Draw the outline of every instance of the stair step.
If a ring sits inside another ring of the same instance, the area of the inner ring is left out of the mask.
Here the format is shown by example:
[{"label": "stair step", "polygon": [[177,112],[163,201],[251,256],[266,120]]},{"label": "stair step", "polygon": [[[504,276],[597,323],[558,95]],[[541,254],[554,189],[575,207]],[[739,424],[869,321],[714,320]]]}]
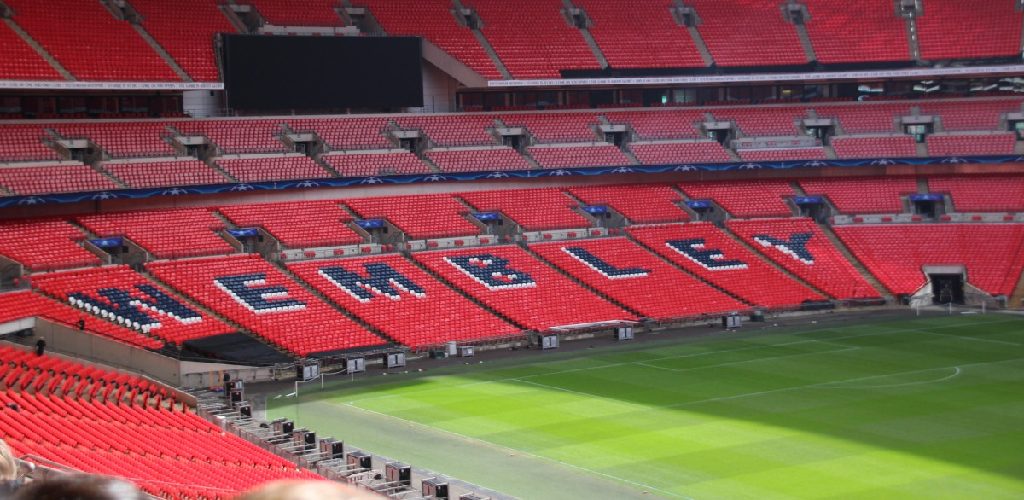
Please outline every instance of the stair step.
[{"label": "stair step", "polygon": [[151,36],[145,28],[139,24],[132,23],[132,27],[178,76],[182,80],[190,83],[194,82],[190,75],[171,57],[155,38]]},{"label": "stair step", "polygon": [[882,297],[890,304],[895,303],[895,298],[884,286],[849,249],[842,241],[829,225],[825,224],[819,223],[819,227],[832,244],[875,290]]},{"label": "stair step", "polygon": [[4,18],[3,21],[13,31],[45,60],[49,63],[51,67],[61,75],[65,80],[72,81],[78,80],[65,68],[40,44],[25,31],[11,18]]}]

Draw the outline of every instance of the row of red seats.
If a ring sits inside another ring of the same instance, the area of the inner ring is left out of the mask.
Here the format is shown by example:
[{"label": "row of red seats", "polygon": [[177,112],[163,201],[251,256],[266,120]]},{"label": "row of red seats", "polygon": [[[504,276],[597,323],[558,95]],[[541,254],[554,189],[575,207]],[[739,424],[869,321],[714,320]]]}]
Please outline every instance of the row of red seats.
[{"label": "row of red seats", "polygon": [[103,168],[122,181],[130,188],[149,188],[175,186],[227,183],[231,181],[202,161],[193,159],[181,160],[122,163],[104,163]]},{"label": "row of red seats", "polygon": [[111,213],[76,217],[75,220],[92,232],[102,237],[125,237],[146,250],[158,259],[211,255],[228,254],[236,250],[215,232],[224,229],[224,223],[216,218],[210,209],[204,208],[182,209]]},{"label": "row of red seats", "polygon": [[61,136],[69,138],[87,138],[115,158],[175,156],[175,150],[165,138],[171,135],[168,129],[169,122],[139,121],[112,121],[99,123],[93,122],[77,122],[52,126]]},{"label": "row of red seats", "polygon": [[632,224],[644,224],[688,221],[690,216],[680,206],[683,198],[669,186],[656,184],[625,184],[617,185],[568,188],[568,192],[584,203],[590,205],[607,205],[625,217]]},{"label": "row of red seats", "polygon": [[934,193],[949,193],[956,211],[965,212],[1024,211],[1024,177],[1007,175],[997,175],[993,176],[949,176],[929,177],[927,181],[930,191]]},{"label": "row of red seats", "polygon": [[636,244],[624,238],[611,238],[530,245],[530,249],[565,272],[643,316],[659,320],[696,317],[705,314],[712,315],[747,309],[746,305],[694,277],[671,266]]},{"label": "row of red seats", "polygon": [[121,188],[115,182],[88,166],[75,162],[69,164],[57,164],[26,167],[20,167],[0,168],[0,186],[12,194],[25,195],[111,190]]},{"label": "row of red seats", "polygon": [[404,345],[417,348],[441,345],[448,341],[469,341],[501,338],[521,334],[519,329],[505,322],[441,283],[409,261],[396,254],[375,257],[327,261],[312,261],[288,265],[290,270],[339,305]]},{"label": "row of red seats", "polygon": [[754,180],[749,181],[686,183],[679,186],[690,199],[697,200],[712,199],[727,212],[733,216],[741,218],[756,217],[789,216],[792,212],[784,200],[796,194],[787,180]]},{"label": "row of red seats", "polygon": [[578,0],[573,5],[583,8],[592,22],[588,28],[612,68],[698,68],[706,66],[696,46],[685,27],[679,25],[668,12],[674,4],[668,0],[645,0],[631,1],[627,6],[616,0]]},{"label": "row of red seats", "polygon": [[62,76],[30,46],[23,40],[5,23],[0,23],[0,44],[4,49],[4,56],[0,61],[0,79],[25,80],[35,81],[40,80],[61,80]]},{"label": "row of red seats", "polygon": [[912,60],[906,21],[898,16],[890,0],[860,0],[855,7],[847,0],[808,0],[805,4],[811,19],[805,25],[818,61],[825,64],[850,63],[865,61],[903,62]]},{"label": "row of red seats", "polygon": [[394,121],[403,129],[418,129],[423,131],[435,145],[443,147],[484,145],[491,145],[495,143],[495,137],[487,130],[495,127],[495,117],[491,115],[413,115],[399,118]]},{"label": "row of red seats", "polygon": [[457,195],[479,211],[484,212],[499,211],[526,230],[533,231],[566,228],[584,228],[592,226],[589,221],[572,208],[577,205],[558,188],[472,192],[464,193]]},{"label": "row of red seats", "polygon": [[167,8],[166,3],[161,0],[133,0],[131,4],[142,16],[142,25],[160,44],[183,70],[194,80],[200,82],[215,82],[221,80],[214,48],[214,42],[218,34],[225,33],[229,34],[238,32],[215,3],[205,0],[177,0],[174,8]]},{"label": "row of red seats", "polygon": [[533,168],[522,155],[510,147],[499,147],[488,149],[429,151],[424,155],[443,172],[468,172],[518,170],[528,170]]},{"label": "row of red seats", "polygon": [[311,179],[331,177],[331,174],[309,157],[302,155],[284,156],[245,158],[218,159],[216,164],[240,182],[263,182],[294,179]]},{"label": "row of red seats", "polygon": [[795,307],[806,301],[825,300],[822,296],[784,274],[730,238],[710,223],[684,224],[630,228],[629,233],[645,246],[682,267],[687,271],[753,305],[771,307]]},{"label": "row of red seats", "polygon": [[702,163],[717,163],[734,161],[722,144],[715,141],[698,141],[695,142],[632,143],[629,147],[641,164],[652,165]]},{"label": "row of red seats", "polygon": [[399,152],[355,154],[331,154],[325,155],[321,158],[342,176],[366,176],[420,174],[430,172],[429,167],[413,153],[406,151]]},{"label": "row of red seats", "polygon": [[395,146],[385,135],[389,120],[387,117],[347,117],[343,118],[311,118],[289,119],[284,122],[294,131],[300,133],[313,132],[333,150],[372,149],[387,149]]},{"label": "row of red seats", "polygon": [[529,147],[528,152],[542,168],[551,169],[575,167],[602,166],[626,166],[634,164],[619,148],[611,144],[604,143],[596,145],[580,145],[561,147]]},{"label": "row of red seats", "polygon": [[995,225],[973,224],[921,224],[917,225],[836,226],[835,232],[857,258],[894,294],[912,294],[927,282],[922,267],[928,265],[964,265],[966,269],[966,281],[992,295],[1011,295],[1024,267],[1024,258],[1020,251],[1024,238],[1024,226],[1016,224]]},{"label": "row of red seats", "polygon": [[[126,401],[130,406],[140,402],[144,408],[149,404],[149,396],[160,396],[169,403],[174,403],[173,397],[168,398],[168,391],[159,385],[141,377],[123,372],[116,372],[48,355],[40,356],[32,351],[11,346],[0,345],[0,380],[5,388],[12,391],[30,391],[34,393],[60,395],[67,397],[73,395],[81,396],[98,394],[103,400]],[[54,408],[54,413],[61,416],[82,416],[73,409]]]},{"label": "row of red seats", "polygon": [[934,157],[969,155],[1012,155],[1015,151],[1017,136],[1012,133],[1002,133],[1000,134],[968,135],[929,135],[926,139],[929,155]]},{"label": "row of red seats", "polygon": [[1021,25],[1024,18],[1013,2],[996,2],[985,0],[961,0],[954,2],[933,2],[925,4],[922,15],[916,17],[921,58],[928,61],[955,59],[973,59],[1003,56],[1018,56],[1021,51]]},{"label": "row of red seats", "polygon": [[891,158],[905,158],[917,156],[916,142],[913,137],[901,135],[897,136],[848,137],[835,137],[830,141],[838,159]]},{"label": "row of red seats", "polygon": [[898,213],[903,212],[902,196],[918,193],[917,178],[909,177],[887,176],[881,177],[822,179],[803,179],[799,181],[801,187],[809,195],[824,195],[840,212],[849,214],[886,213]]},{"label": "row of red seats", "polygon": [[66,221],[57,219],[26,219],[0,223],[0,255],[22,264],[29,271],[43,271],[97,265],[101,262],[96,256],[78,244],[87,236]]},{"label": "row of red seats", "polygon": [[363,241],[362,237],[348,226],[353,218],[335,201],[303,201],[270,204],[223,206],[217,210],[238,227],[247,228],[258,227],[263,229],[275,238],[283,245],[290,248],[307,248],[358,244]]},{"label": "row of red seats", "polygon": [[745,161],[785,161],[808,160],[822,160],[827,158],[823,149],[819,147],[812,148],[799,148],[739,150],[738,153],[741,159]]},{"label": "row of red seats", "polygon": [[385,342],[295,283],[278,269],[257,255],[246,254],[226,257],[155,263],[147,264],[147,269],[159,279],[227,318],[241,325],[270,342],[299,356],[384,345]]},{"label": "row of red seats", "polygon": [[385,219],[405,233],[409,239],[415,240],[457,236],[475,235],[480,233],[480,229],[468,220],[465,216],[471,210],[448,194],[397,197],[381,197],[344,200],[344,204],[364,219]]},{"label": "row of red seats", "polygon": [[[98,307],[103,319],[123,325],[125,321],[138,322],[139,317],[148,317],[152,322],[142,326],[142,330],[151,335],[180,346],[185,341],[233,332],[233,328],[193,307],[173,293],[155,284],[126,266],[113,266],[38,275],[33,277],[32,286],[42,292],[70,303],[79,308]],[[104,295],[104,290],[109,294],[112,289],[125,296]],[[128,304],[133,300],[138,304]],[[184,310],[176,310],[180,305]]]}]

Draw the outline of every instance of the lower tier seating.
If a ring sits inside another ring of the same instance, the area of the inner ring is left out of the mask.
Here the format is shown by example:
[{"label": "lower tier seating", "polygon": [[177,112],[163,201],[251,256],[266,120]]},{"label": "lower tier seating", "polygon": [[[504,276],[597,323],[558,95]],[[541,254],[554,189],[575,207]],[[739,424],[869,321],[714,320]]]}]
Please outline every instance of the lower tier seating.
[{"label": "lower tier seating", "polygon": [[606,166],[625,166],[634,164],[618,147],[610,144],[601,144],[599,145],[583,145],[559,147],[529,147],[528,151],[541,167],[547,169],[577,167]]},{"label": "lower tier seating", "polygon": [[682,225],[670,225],[632,228],[628,231],[641,243],[689,272],[753,305],[769,307],[796,307],[806,301],[825,300],[820,295],[792,279],[776,268],[765,262],[709,223],[693,223]]},{"label": "lower tier seating", "polygon": [[312,159],[306,156],[297,155],[295,156],[264,157],[229,159],[218,159],[217,164],[237,180],[243,182],[261,182],[294,179],[314,179],[331,177],[330,173],[325,170]]},{"label": "lower tier seating", "polygon": [[499,211],[519,225],[525,230],[532,231],[566,228],[583,228],[592,226],[589,221],[572,208],[578,204],[559,190],[553,189],[540,189],[470,192],[460,194],[459,196],[480,212]]},{"label": "lower tier seating", "polygon": [[903,211],[901,196],[916,193],[918,189],[916,179],[912,177],[902,177],[889,176],[885,177],[815,179],[805,179],[798,182],[808,195],[824,195],[829,199],[834,207],[842,213],[851,214],[886,213],[899,213]]},{"label": "lower tier seating", "polygon": [[175,258],[196,256],[230,254],[236,250],[215,232],[224,229],[224,224],[206,208],[112,213],[99,215],[76,217],[77,221],[89,230],[102,237],[125,237],[149,252],[156,258]]},{"label": "lower tier seating", "polygon": [[85,239],[86,235],[66,221],[54,219],[23,219],[0,223],[0,255],[21,264],[29,271],[44,271],[98,265],[100,260],[77,243]]},{"label": "lower tier seating", "polygon": [[342,154],[334,153],[325,155],[321,158],[342,176],[347,177],[375,176],[380,175],[399,175],[429,173],[430,168],[414,154],[405,150],[404,152],[351,154]]},{"label": "lower tier seating", "polygon": [[634,316],[585,289],[516,246],[497,246],[471,249],[438,251],[413,254],[414,258],[477,301],[526,328],[537,331],[548,331],[555,327],[623,320],[634,320]]},{"label": "lower tier seating", "polygon": [[292,272],[324,294],[334,302],[403,344],[416,349],[441,345],[448,341],[464,342],[521,335],[519,329],[503,321],[438,281],[409,261],[396,254],[376,257],[326,261],[312,261],[288,265]]},{"label": "lower tier seating", "polygon": [[727,222],[728,228],[763,254],[792,273],[836,299],[880,298],[878,291],[874,289],[832,244],[824,233],[810,218],[792,219],[733,220]]},{"label": "lower tier seating", "polygon": [[768,217],[789,216],[792,212],[784,200],[795,195],[790,183],[784,180],[756,180],[750,181],[688,183],[679,185],[683,192],[691,199],[697,200],[710,199],[714,201],[734,217]]},{"label": "lower tier seating", "polygon": [[403,231],[410,239],[414,240],[473,235],[480,234],[481,230],[463,216],[471,210],[448,194],[395,197],[385,197],[344,200],[344,204],[364,219],[385,219]]},{"label": "lower tier seating", "polygon": [[950,224],[919,224],[914,225],[856,226],[841,226],[834,228],[837,234],[857,258],[894,294],[912,294],[927,282],[922,267],[926,265],[965,265],[968,283],[994,295],[1011,295],[1024,267],[1024,255],[1021,251],[1024,240],[1024,225]]},{"label": "lower tier seating", "polygon": [[988,212],[1011,211],[1024,211],[1024,176],[997,175],[995,176],[952,176],[932,177],[928,179],[929,190],[934,193],[947,193],[951,195],[953,206],[957,212]]},{"label": "lower tier seating", "polygon": [[363,238],[347,225],[353,218],[343,210],[338,201],[305,201],[272,204],[225,206],[221,207],[217,210],[238,227],[249,228],[260,227],[273,236],[284,246],[290,248],[302,248],[336,246],[356,244],[363,242]]},{"label": "lower tier seating", "polygon": [[722,145],[714,141],[700,141],[696,142],[637,143],[631,144],[630,148],[642,165],[657,165],[679,163],[717,163],[734,161]]},{"label": "lower tier seating", "polygon": [[531,245],[530,249],[585,284],[645,317],[664,320],[699,316],[705,314],[717,314],[746,309],[747,306],[722,292],[666,263],[634,243],[624,238],[595,239]]},{"label": "lower tier seating", "polygon": [[233,328],[190,305],[186,301],[125,266],[113,266],[40,275],[33,277],[32,285],[41,292],[69,303],[74,307],[87,310],[97,316],[94,321],[108,321],[140,330],[165,341],[180,345],[185,341],[215,335],[234,332]]},{"label": "lower tier seating", "polygon": [[143,188],[226,183],[230,180],[200,160],[177,160],[156,162],[104,164],[103,168],[126,183],[130,188]]},{"label": "lower tier seating", "polygon": [[520,170],[528,170],[534,168],[520,154],[510,147],[501,147],[492,149],[429,151],[425,155],[443,172],[468,172],[491,171]]},{"label": "lower tier seating", "polygon": [[84,472],[126,479],[152,495],[164,498],[227,499],[265,482],[278,479],[319,479],[315,474],[296,468],[293,464],[217,427],[195,414],[170,405],[167,389],[139,378],[48,356],[40,356],[12,347],[0,347],[0,374],[7,389],[0,394],[0,433],[17,456],[31,455]]},{"label": "lower tier seating", "polygon": [[568,192],[588,205],[607,205],[624,216],[633,224],[641,224],[689,221],[689,215],[678,205],[683,202],[681,196],[667,185],[649,184],[625,184],[621,185],[570,188]]},{"label": "lower tier seating", "polygon": [[23,292],[0,293],[0,323],[35,317],[71,328],[80,329],[80,322],[85,322],[83,331],[140,348],[157,350],[164,347],[164,343],[141,333],[109,322],[92,318],[83,312],[63,303],[32,292],[22,291]]},{"label": "lower tier seating", "polygon": [[24,195],[29,195],[110,190],[120,188],[116,183],[88,166],[80,164],[54,164],[50,165],[27,167],[6,167],[0,168],[0,186],[13,194]]},{"label": "lower tier seating", "polygon": [[160,280],[190,296],[205,306],[248,329],[268,341],[299,356],[384,345],[383,341],[301,287],[272,265],[257,255],[244,254],[227,257],[153,263],[146,266]]}]

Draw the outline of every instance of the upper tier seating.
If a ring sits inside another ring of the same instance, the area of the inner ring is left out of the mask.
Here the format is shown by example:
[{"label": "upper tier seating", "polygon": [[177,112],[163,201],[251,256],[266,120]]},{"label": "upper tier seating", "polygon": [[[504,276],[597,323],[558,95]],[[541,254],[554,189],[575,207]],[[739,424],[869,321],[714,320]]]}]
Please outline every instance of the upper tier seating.
[{"label": "upper tier seating", "polygon": [[579,31],[570,25],[562,16],[563,3],[559,0],[532,0],[528,2],[509,2],[505,0],[466,0],[463,6],[476,9],[482,21],[482,32],[513,77],[517,79],[550,78],[560,78],[561,70],[584,69],[600,70],[599,64]]},{"label": "upper tier seating", "polygon": [[885,177],[810,179],[799,180],[800,185],[808,195],[825,195],[839,212],[850,214],[888,213],[898,213],[903,212],[902,196],[918,192],[917,183],[915,177],[904,177],[889,176]]},{"label": "upper tier seating", "polygon": [[934,193],[947,193],[951,195],[953,205],[958,212],[987,212],[1010,211],[1024,211],[1024,177],[1007,175],[998,175],[994,176],[955,176],[932,177],[928,179],[929,190]]},{"label": "upper tier seating", "polygon": [[855,226],[838,226],[834,230],[855,256],[894,294],[912,294],[927,282],[921,266],[930,265],[965,265],[967,272],[966,281],[992,295],[1011,295],[1024,268],[1024,255],[1021,250],[1024,239],[1024,226],[1013,224],[1000,225],[980,224],[916,224],[911,225]]},{"label": "upper tier seating", "polygon": [[738,153],[741,159],[745,161],[787,161],[827,159],[823,148],[789,148],[787,149],[762,149],[740,150]]},{"label": "upper tier seating", "polygon": [[283,479],[302,480],[319,479],[315,474],[295,467],[292,463],[219,428],[193,413],[169,408],[166,389],[141,378],[8,347],[0,347],[0,376],[10,383],[0,398],[0,433],[16,455],[31,455],[87,473],[126,479],[157,498],[183,498],[228,499],[268,481]]},{"label": "upper tier seating", "polygon": [[75,227],[62,220],[48,219],[24,219],[0,222],[0,255],[22,264],[28,271],[41,271],[88,266],[100,264],[100,259],[76,243],[85,239],[85,235]]},{"label": "upper tier seating", "polygon": [[255,182],[294,179],[312,179],[333,177],[330,173],[315,162],[312,158],[302,155],[289,156],[242,158],[227,159],[223,158],[217,160],[217,164],[233,177],[242,182]]},{"label": "upper tier seating", "polygon": [[646,317],[662,320],[700,316],[704,314],[718,314],[745,309],[746,305],[694,277],[671,266],[636,244],[624,238],[605,239],[536,244],[529,246],[531,250],[592,288]]},{"label": "upper tier seating", "polygon": [[499,211],[528,231],[533,231],[564,228],[584,228],[592,226],[589,221],[573,209],[577,204],[557,188],[474,192],[462,193],[458,195],[480,212]]},{"label": "upper tier seating", "polygon": [[377,153],[358,154],[334,153],[325,155],[321,158],[343,177],[355,177],[385,175],[400,175],[430,173],[430,168],[414,154],[408,151]]},{"label": "upper tier seating", "polygon": [[612,68],[697,68],[706,66],[686,28],[676,23],[669,10],[675,4],[669,0],[635,0],[625,4],[617,0],[578,0],[573,4],[584,9],[593,23],[588,28]]},{"label": "upper tier seating", "polygon": [[596,114],[583,112],[571,113],[556,113],[547,112],[543,113],[523,113],[502,115],[500,118],[507,127],[526,127],[530,133],[541,143],[583,142],[597,140],[598,136],[593,129],[599,124]]},{"label": "upper tier seating", "polygon": [[681,196],[670,187],[665,185],[627,184],[622,185],[583,187],[576,187],[568,190],[572,195],[589,205],[608,205],[628,219],[631,224],[643,224],[688,221],[690,215],[677,205],[682,202]]},{"label": "upper tier seating", "polygon": [[495,145],[495,139],[486,129],[495,127],[494,116],[488,115],[437,115],[435,116],[416,116],[397,118],[396,122],[402,129],[421,129],[435,145],[443,147],[483,145]]},{"label": "upper tier seating", "polygon": [[226,183],[231,181],[199,159],[184,160],[104,164],[103,168],[132,188],[160,187]]},{"label": "upper tier seating", "polygon": [[916,143],[911,136],[900,135],[895,136],[849,137],[839,136],[831,138],[831,144],[835,151],[838,159],[858,159],[879,157],[890,158],[901,158],[916,157]]},{"label": "upper tier seating", "polygon": [[383,134],[389,119],[385,117],[366,117],[362,118],[323,118],[291,119],[287,120],[288,125],[296,132],[315,132],[333,150],[360,149],[385,149],[395,147]]},{"label": "upper tier seating", "polygon": [[800,119],[808,117],[806,108],[786,106],[788,107],[749,107],[716,109],[711,112],[717,120],[734,120],[744,136],[794,136],[800,134],[796,124]]},{"label": "upper tier seating", "polygon": [[697,200],[706,199],[712,199],[726,211],[735,217],[745,218],[752,217],[765,217],[790,216],[792,212],[789,206],[785,203],[784,199],[795,195],[788,181],[778,180],[758,180],[752,181],[687,183],[679,186],[689,198]]},{"label": "upper tier seating", "polygon": [[146,250],[158,259],[227,254],[236,250],[215,232],[224,229],[224,224],[205,208],[188,209],[111,213],[107,214],[76,217],[77,221],[91,231],[102,237],[123,236]]},{"label": "upper tier seating", "polygon": [[753,305],[772,307],[788,307],[797,306],[806,301],[823,300],[821,296],[789,277],[748,250],[708,222],[684,224],[630,228],[629,232],[642,244],[703,279]]},{"label": "upper tier seating", "polygon": [[86,138],[91,140],[114,158],[144,157],[153,156],[175,156],[175,149],[163,138],[169,135],[166,122],[120,122],[60,124],[52,127],[62,136],[69,138]]},{"label": "upper tier seating", "polygon": [[86,314],[68,305],[32,292],[0,293],[0,323],[34,317],[41,318],[66,327],[78,329],[79,322],[84,320],[85,326],[84,331],[124,343],[137,348],[157,350],[164,347],[164,343],[158,340],[116,324],[90,317]]},{"label": "upper tier seating", "polygon": [[634,164],[618,147],[611,144],[598,144],[596,145],[584,145],[561,147],[529,147],[528,152],[542,168],[549,169],[573,167],[608,166],[623,166]]},{"label": "upper tier seating", "polygon": [[512,148],[505,146],[492,149],[455,150],[437,151],[427,151],[426,156],[443,172],[464,172],[514,170],[528,170],[533,168],[528,161]]},{"label": "upper tier seating", "polygon": [[0,59],[0,80],[62,80],[62,76],[50,66],[48,62],[40,56],[8,26],[4,23],[0,23],[0,47],[3,47],[4,57]]},{"label": "upper tier seating", "polygon": [[5,0],[5,4],[14,11],[13,19],[54,57],[65,68],[81,81],[152,81],[177,82],[181,80],[167,64],[127,22],[118,20],[99,2],[84,2],[77,0],[55,0],[44,2],[36,0]]},{"label": "upper tier seating", "polygon": [[766,256],[786,269],[834,298],[844,299],[876,298],[880,295],[859,273],[833,245],[822,231],[810,218],[734,221],[727,221],[728,228]]},{"label": "upper tier seating", "polygon": [[94,317],[93,322],[111,321],[124,325],[128,321],[139,324],[142,330],[150,335],[180,346],[185,341],[233,332],[232,328],[215,318],[192,306],[173,293],[155,284],[126,266],[115,266],[46,274],[32,277],[33,287],[49,295],[70,303],[77,308],[98,307],[105,318]]},{"label": "upper tier seating", "polygon": [[271,264],[256,255],[245,254],[226,257],[146,264],[147,268],[160,280],[187,294],[206,306],[273,343],[298,356],[383,345],[384,341],[368,331],[294,282]]},{"label": "upper tier seating", "polygon": [[939,101],[929,101],[924,103],[920,106],[922,115],[940,115],[944,131],[991,131],[1000,130],[1001,115],[1013,112],[1021,112],[1021,99],[1000,99],[998,100],[982,100],[966,102],[960,101],[945,102]]},{"label": "upper tier seating", "polygon": [[15,194],[24,195],[96,191],[120,188],[116,183],[88,166],[75,162],[69,164],[57,164],[29,167],[20,167],[0,168],[0,186]]},{"label": "upper tier seating", "polygon": [[441,345],[450,340],[463,342],[521,335],[519,329],[505,322],[441,283],[409,261],[397,254],[376,257],[296,263],[288,266],[294,273],[338,304],[401,343],[415,349]]},{"label": "upper tier seating", "polygon": [[217,82],[220,78],[214,47],[214,41],[218,33],[237,33],[235,29],[215,3],[208,0],[175,0],[173,8],[167,8],[166,0],[132,0],[131,4],[143,17],[142,25],[160,44],[193,80],[201,82]]},{"label": "upper tier seating", "polygon": [[971,155],[1014,155],[1017,138],[1015,134],[1007,132],[981,135],[929,135],[926,140],[928,146],[929,156],[933,157]]},{"label": "upper tier seating", "polygon": [[804,65],[808,62],[800,43],[795,27],[784,19],[780,3],[774,1],[756,0],[736,0],[729,2],[718,0],[688,0],[686,5],[694,7],[702,22],[697,28],[703,37],[716,64],[724,67]]},{"label": "upper tier seating", "polygon": [[657,165],[679,163],[710,163],[729,162],[733,159],[722,145],[715,141],[700,141],[696,142],[639,143],[630,143],[630,148],[642,165]]},{"label": "upper tier seating", "polygon": [[894,133],[898,131],[895,120],[897,117],[910,115],[910,105],[898,103],[855,103],[853,104],[829,105],[818,105],[814,108],[820,118],[824,118],[838,120],[839,125],[845,134]]},{"label": "upper tier seating", "polygon": [[0,161],[57,160],[61,158],[56,151],[46,146],[43,142],[43,138],[47,137],[47,130],[48,126],[13,124],[9,125],[0,125]]},{"label": "upper tier seating", "polygon": [[344,200],[344,204],[364,219],[383,218],[403,231],[411,239],[416,240],[480,234],[481,230],[463,216],[471,210],[447,194],[394,197],[384,197]]},{"label": "upper tier seating", "polygon": [[262,17],[270,24],[280,26],[343,26],[342,19],[334,9],[342,7],[337,0],[305,0],[299,5],[290,0],[245,0],[256,8]]},{"label": "upper tier seating", "polygon": [[536,331],[548,331],[554,327],[595,323],[620,320],[634,320],[634,316],[585,289],[521,249],[513,246],[496,246],[482,248],[415,253],[412,257],[481,303],[526,328]]},{"label": "upper tier seating", "polygon": [[819,62],[826,64],[877,61],[912,61],[912,55],[909,44],[906,21],[897,15],[892,0],[859,0],[855,7],[847,0],[805,0],[811,19],[805,25]]},{"label": "upper tier seating", "polygon": [[604,114],[612,124],[630,124],[639,138],[645,140],[656,139],[697,138],[701,137],[699,127],[706,119],[705,115],[706,111],[699,109],[669,109],[667,110],[653,110],[617,112],[611,112]]},{"label": "upper tier seating", "polygon": [[1002,56],[1019,58],[1021,54],[1021,37],[1022,13],[1014,7],[1014,2],[1006,2],[986,0],[960,0],[954,2],[934,1],[925,5],[923,13],[917,19],[918,35],[922,59],[931,61],[953,59],[984,58]]},{"label": "upper tier seating", "polygon": [[338,201],[302,201],[297,202],[251,205],[223,206],[217,210],[238,227],[260,227],[277,239],[284,246],[290,248],[303,248],[348,245],[361,243],[363,238],[346,225],[353,220],[341,207]]},{"label": "upper tier seating", "polygon": [[205,135],[225,153],[233,154],[256,153],[280,153],[287,152],[284,144],[277,138],[281,133],[281,123],[275,119],[243,119],[241,120],[199,120],[175,122],[174,126],[185,135]]},{"label": "upper tier seating", "polygon": [[502,76],[488,54],[478,42],[470,29],[458,23],[450,11],[451,3],[446,0],[366,0],[360,5],[366,5],[386,32],[391,36],[402,35],[422,36],[438,47],[459,60],[488,80],[499,80]]}]

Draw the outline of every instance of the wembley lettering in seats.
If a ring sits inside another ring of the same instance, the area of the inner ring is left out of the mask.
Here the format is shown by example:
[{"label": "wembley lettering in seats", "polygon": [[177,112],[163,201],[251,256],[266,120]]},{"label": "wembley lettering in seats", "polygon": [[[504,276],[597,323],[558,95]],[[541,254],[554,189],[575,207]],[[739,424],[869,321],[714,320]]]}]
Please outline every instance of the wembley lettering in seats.
[{"label": "wembley lettering in seats", "polygon": [[[104,288],[96,291],[105,301],[81,292],[68,293],[69,302],[79,308],[88,310],[105,317],[114,322],[146,331],[162,327],[160,317],[165,316],[173,319],[182,324],[191,324],[201,322],[202,318],[200,314],[178,302],[157,288],[147,284],[136,284],[135,288],[140,294],[133,295],[131,291],[118,288]],[[150,316],[147,311],[155,313],[157,317]]]},{"label": "wembley lettering in seats", "polygon": [[444,260],[474,280],[492,291],[536,287],[536,283],[528,273],[509,268],[509,261],[501,257],[485,253],[473,255],[450,257],[445,257]]},{"label": "wembley lettering in seats", "polygon": [[809,232],[791,234],[788,241],[784,240],[767,235],[754,235],[753,239],[762,246],[767,247],[774,247],[783,253],[790,256],[794,259],[809,265],[814,265],[814,258],[807,248],[807,244],[811,239],[813,234]]},{"label": "wembley lettering in seats", "polygon": [[650,270],[639,268],[619,268],[601,259],[582,247],[561,247],[563,251],[591,269],[610,279],[620,279],[644,277],[648,276]]},{"label": "wembley lettering in seats", "polygon": [[318,270],[318,274],[362,303],[366,303],[378,296],[385,296],[392,300],[401,300],[401,291],[418,298],[426,298],[426,290],[387,264],[379,263],[364,263],[363,266],[368,276],[363,276],[337,266],[323,268]]},{"label": "wembley lettering in seats", "polygon": [[240,304],[256,314],[274,313],[303,310],[306,308],[306,304],[296,299],[288,298],[288,290],[282,286],[266,286],[266,273],[254,273],[250,274],[214,278],[215,285]]},{"label": "wembley lettering in seats", "polygon": [[675,240],[670,240],[666,242],[667,246],[694,262],[711,271],[736,270],[748,269],[747,263],[737,260],[732,260],[726,259],[720,249],[705,249],[706,241],[702,238],[693,238],[695,239]]}]

